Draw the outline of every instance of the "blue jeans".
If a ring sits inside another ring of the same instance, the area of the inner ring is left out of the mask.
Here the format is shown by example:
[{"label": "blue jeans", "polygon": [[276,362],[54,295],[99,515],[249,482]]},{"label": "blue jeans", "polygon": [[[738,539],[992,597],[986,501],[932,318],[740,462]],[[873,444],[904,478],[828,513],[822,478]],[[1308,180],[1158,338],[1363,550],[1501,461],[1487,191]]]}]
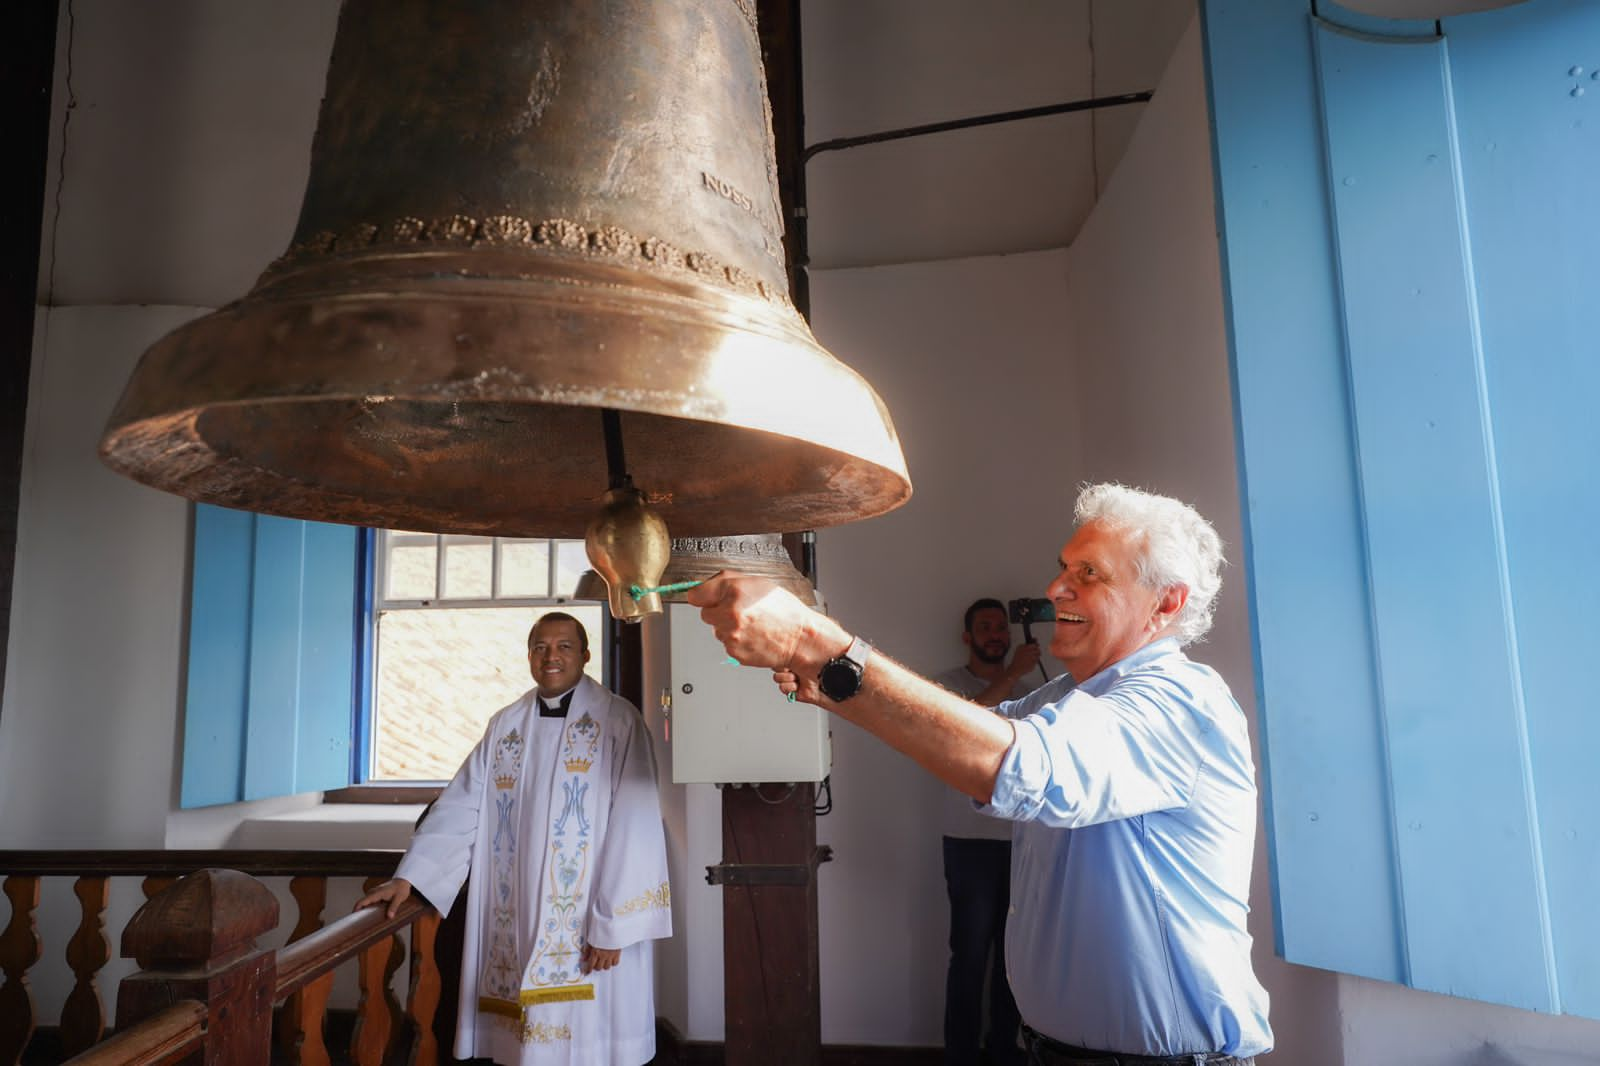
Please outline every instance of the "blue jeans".
[{"label": "blue jeans", "polygon": [[1010,842],[1001,840],[946,837],[943,841],[944,869],[950,908],[950,959],[947,977],[944,1027],[946,1063],[950,1066],[978,1066],[984,1007],[983,995],[986,971],[989,979],[988,1034],[982,1042],[992,1066],[1020,1066],[1026,1060],[1016,1041],[1020,1019],[1005,973],[1004,939],[1006,915],[1009,905]]}]

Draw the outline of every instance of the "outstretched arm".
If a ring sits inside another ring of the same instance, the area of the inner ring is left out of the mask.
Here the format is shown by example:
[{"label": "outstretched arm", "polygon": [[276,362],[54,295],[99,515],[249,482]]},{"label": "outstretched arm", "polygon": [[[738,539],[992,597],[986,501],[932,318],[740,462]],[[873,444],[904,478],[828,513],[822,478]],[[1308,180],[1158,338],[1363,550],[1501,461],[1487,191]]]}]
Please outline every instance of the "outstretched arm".
[{"label": "outstretched arm", "polygon": [[822,695],[815,681],[825,663],[848,648],[853,636],[832,619],[811,610],[773,582],[722,572],[688,594],[688,602],[702,608],[702,616],[731,656],[743,664],[772,669],[780,688],[861,726],[950,785],[980,801],[989,801],[1002,759],[1014,740],[1014,726],[1009,722],[923,678],[875,649],[867,662],[860,691],[847,701],[835,703]]}]

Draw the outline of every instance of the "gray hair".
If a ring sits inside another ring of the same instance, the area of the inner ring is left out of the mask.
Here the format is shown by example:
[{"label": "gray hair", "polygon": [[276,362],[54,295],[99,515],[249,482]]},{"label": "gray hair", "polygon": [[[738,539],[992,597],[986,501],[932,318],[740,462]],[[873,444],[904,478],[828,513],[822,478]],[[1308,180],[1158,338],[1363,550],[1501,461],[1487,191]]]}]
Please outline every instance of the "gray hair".
[{"label": "gray hair", "polygon": [[1160,590],[1178,584],[1188,588],[1188,600],[1172,625],[1181,645],[1202,639],[1212,625],[1215,598],[1221,586],[1222,542],[1210,523],[1193,508],[1179,500],[1112,483],[1083,485],[1075,505],[1075,527],[1098,523],[1139,535],[1137,580],[1147,587]]}]

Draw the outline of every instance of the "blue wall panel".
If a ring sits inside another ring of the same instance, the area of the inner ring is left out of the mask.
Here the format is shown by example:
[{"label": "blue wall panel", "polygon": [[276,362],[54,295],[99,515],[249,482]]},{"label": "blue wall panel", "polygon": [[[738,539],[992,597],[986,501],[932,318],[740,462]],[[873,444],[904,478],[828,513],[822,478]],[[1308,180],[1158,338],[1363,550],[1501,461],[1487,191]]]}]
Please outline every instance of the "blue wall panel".
[{"label": "blue wall panel", "polygon": [[1591,412],[1600,389],[1600,201],[1593,178],[1600,168],[1600,3],[1544,0],[1442,22],[1442,40],[1414,22],[1392,25],[1284,0],[1205,0],[1202,9],[1213,110],[1217,181],[1255,635],[1279,949],[1290,960],[1503,1003],[1600,1017],[1600,919],[1592,903],[1600,875],[1600,704],[1588,679],[1600,622],[1586,605],[1581,571],[1600,530],[1600,421]]},{"label": "blue wall panel", "polygon": [[253,514],[201,505],[194,510],[191,596],[180,803],[187,808],[241,800],[246,727],[243,712],[248,700],[251,597],[255,523]]},{"label": "blue wall panel", "polygon": [[1600,396],[1600,92],[1600,6],[1585,0],[1561,0],[1448,21],[1463,177],[1471,209],[1471,236],[1526,708],[1537,815],[1562,1010],[1600,1018],[1600,925],[1595,906],[1600,878],[1600,701],[1591,678],[1600,629],[1581,576],[1600,539],[1600,428],[1594,405]]},{"label": "blue wall panel", "polygon": [[300,679],[295,770],[295,791],[336,787],[349,783],[354,697],[359,687],[357,683],[359,629],[355,619],[361,618],[361,575],[358,571],[360,530],[353,527],[307,522],[304,541],[303,572],[303,617],[300,634]]},{"label": "blue wall panel", "polygon": [[298,717],[302,610],[304,522],[263,515],[256,517],[257,528],[252,619],[252,646],[244,789],[245,800],[295,793],[294,770],[298,739]]},{"label": "blue wall panel", "polygon": [[1210,1],[1202,9],[1214,126],[1219,215],[1246,519],[1244,526],[1262,715],[1263,764],[1279,953],[1294,961],[1396,982],[1407,979],[1396,921],[1397,895],[1383,732],[1378,710],[1366,570],[1339,307],[1328,295],[1338,290],[1308,18],[1304,7],[1272,0]]},{"label": "blue wall panel", "polygon": [[1464,241],[1466,212],[1454,163],[1452,106],[1443,40],[1402,43],[1358,36],[1324,26],[1316,34],[1340,279],[1373,608],[1379,699],[1388,739],[1404,934],[1412,981],[1422,987],[1550,1009],[1556,992],[1547,984],[1548,929],[1538,882],[1537,840],[1529,815],[1527,748],[1515,654],[1470,266]]},{"label": "blue wall panel", "polygon": [[350,751],[363,601],[358,548],[360,531],[352,527],[306,522],[200,505],[196,511],[181,804],[186,808],[344,786],[350,782]]}]

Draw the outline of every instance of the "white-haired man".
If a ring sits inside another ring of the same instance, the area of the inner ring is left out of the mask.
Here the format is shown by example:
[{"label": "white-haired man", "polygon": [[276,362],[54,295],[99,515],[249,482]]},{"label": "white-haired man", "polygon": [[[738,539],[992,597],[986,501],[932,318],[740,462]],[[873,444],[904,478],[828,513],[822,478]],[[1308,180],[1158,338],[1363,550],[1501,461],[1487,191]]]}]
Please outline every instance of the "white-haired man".
[{"label": "white-haired man", "polygon": [[1220,540],[1203,517],[1179,501],[1115,485],[1093,485],[1079,494],[1074,532],[1060,552],[1058,573],[1047,589],[1057,614],[1049,649],[1071,672],[993,714],[907,670],[830,620],[756,579],[723,574],[690,594],[731,655],[747,664],[772,668],[780,687],[856,723],[974,798],[986,814],[1016,821],[1006,961],[1032,1063],[1042,1066],[1097,1063],[1154,1066],[1245,1063],[1272,1047],[1265,992],[1253,974],[1246,920],[1256,815],[1254,773],[1244,716],[1216,671],[1187,659],[1181,648],[1207,631],[1223,563]]}]

